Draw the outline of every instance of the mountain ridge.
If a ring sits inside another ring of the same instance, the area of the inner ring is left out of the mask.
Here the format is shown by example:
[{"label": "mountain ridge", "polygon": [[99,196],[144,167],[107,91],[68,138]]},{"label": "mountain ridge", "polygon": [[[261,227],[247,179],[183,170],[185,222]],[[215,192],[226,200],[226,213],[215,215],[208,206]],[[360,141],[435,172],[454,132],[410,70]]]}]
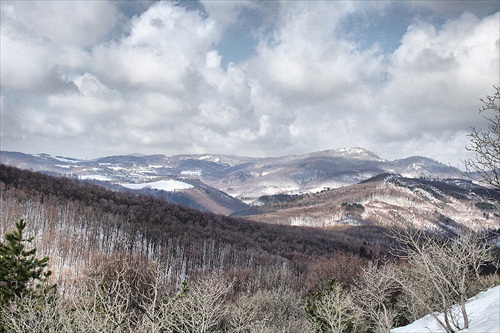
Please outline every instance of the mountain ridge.
[{"label": "mountain ridge", "polygon": [[[170,201],[207,211],[228,215],[249,209],[249,205],[260,204],[259,199],[264,196],[313,194],[326,190],[353,185],[383,173],[393,173],[412,178],[464,178],[460,171],[426,157],[416,156],[390,161],[381,158],[372,152],[360,147],[352,147],[327,150],[305,154],[276,157],[255,157],[215,154],[183,154],[168,156],[160,154],[148,155],[135,154],[106,156],[88,160],[45,154],[28,154],[17,152],[0,151],[0,163],[34,171],[39,171],[54,175],[79,178],[99,183],[116,190],[129,184],[144,184],[139,191],[161,196]],[[155,182],[183,182],[192,185],[167,191],[154,187]]]},{"label": "mountain ridge", "polygon": [[458,170],[423,156],[416,156],[390,161],[382,159],[375,154],[360,147],[328,150],[306,154],[266,158],[209,154],[185,154],[168,157],[160,154],[150,155],[119,155],[103,157],[93,160],[80,160],[69,157],[53,157],[48,154],[33,155],[14,152],[0,152],[0,163],[59,176],[82,179],[102,185],[116,191],[133,191],[162,198],[170,202],[204,211],[231,216],[241,216],[261,222],[319,227],[329,227],[347,225],[412,225],[421,228],[437,228],[448,230],[470,223],[500,229],[498,205],[494,200],[500,200],[500,191],[485,188],[473,183]]},{"label": "mountain ridge", "polygon": [[249,219],[270,223],[297,225],[305,225],[317,227],[336,227],[344,225],[374,225],[386,227],[406,227],[410,226],[421,229],[433,229],[448,232],[455,232],[463,227],[474,229],[498,229],[500,225],[500,211],[498,205],[500,201],[500,191],[488,189],[473,183],[469,180],[450,179],[446,180],[439,180],[407,178],[399,175],[387,173],[378,175],[362,182],[341,188],[326,190],[319,193],[292,197],[266,198],[266,202],[260,207],[255,207],[242,215]]},{"label": "mountain ridge", "polygon": [[[352,148],[345,148],[333,149],[297,155],[289,155],[274,157],[254,157],[217,154],[183,154],[168,156],[160,154],[148,155],[133,154],[127,155],[114,155],[101,157],[94,159],[81,159],[59,156],[54,157],[48,154],[27,154],[18,152],[0,151],[0,163],[16,166],[29,165],[30,168],[63,173],[69,168],[77,174],[85,174],[84,170],[75,167],[80,166],[96,166],[108,164],[113,164],[123,166],[147,166],[154,169],[162,167],[170,169],[170,175],[180,175],[181,168],[213,166],[217,164],[219,170],[228,171],[233,171],[251,168],[264,169],[277,165],[281,167],[293,165],[304,168],[322,167],[321,162],[329,163],[328,167],[341,167],[339,171],[355,166],[359,167],[364,165],[365,168],[382,169],[387,172],[406,173],[414,171],[413,176],[422,176],[431,172],[428,168],[435,169],[439,168],[443,173],[458,175],[459,170],[423,156],[413,156],[392,161],[382,159],[374,153],[362,148],[356,147]],[[204,170],[208,176],[212,175],[209,170]],[[352,171],[357,171],[354,167]]]}]

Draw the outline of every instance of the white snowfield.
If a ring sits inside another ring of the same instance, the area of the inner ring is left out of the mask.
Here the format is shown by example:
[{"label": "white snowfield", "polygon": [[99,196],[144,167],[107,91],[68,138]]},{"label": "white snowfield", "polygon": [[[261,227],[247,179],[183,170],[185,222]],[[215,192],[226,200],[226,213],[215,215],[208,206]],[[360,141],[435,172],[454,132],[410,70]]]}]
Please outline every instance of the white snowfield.
[{"label": "white snowfield", "polygon": [[[466,306],[467,312],[469,316],[469,328],[460,330],[459,333],[500,333],[500,286],[497,286],[480,293],[467,301]],[[437,323],[435,319],[430,315],[428,315],[404,327],[395,328],[391,330],[391,333],[439,333],[446,332]]]},{"label": "white snowfield", "polygon": [[147,187],[154,189],[168,191],[172,191],[188,189],[193,187],[192,185],[179,181],[170,179],[172,180],[163,180],[154,182],[134,184],[130,183],[120,184],[122,186],[131,189],[141,189]]},{"label": "white snowfield", "polygon": [[95,180],[107,182],[110,182],[111,180],[110,178],[102,175],[94,174],[92,175],[83,175],[79,176],[80,179],[85,180]]}]

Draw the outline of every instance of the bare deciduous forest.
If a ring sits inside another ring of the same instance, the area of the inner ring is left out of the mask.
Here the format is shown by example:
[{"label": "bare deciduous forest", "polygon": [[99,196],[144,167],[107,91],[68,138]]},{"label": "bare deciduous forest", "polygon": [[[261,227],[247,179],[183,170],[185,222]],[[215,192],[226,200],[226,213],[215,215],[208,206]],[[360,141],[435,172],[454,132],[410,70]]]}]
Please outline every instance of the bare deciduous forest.
[{"label": "bare deciduous forest", "polygon": [[[47,331],[52,332],[379,332],[388,332],[391,327],[403,325],[429,312],[448,309],[451,304],[461,304],[477,291],[498,283],[498,275],[485,275],[484,266],[498,263],[497,249],[488,241],[495,232],[480,235],[465,231],[456,238],[442,238],[405,230],[388,230],[373,226],[324,229],[274,225],[210,214],[171,204],[154,197],[113,191],[73,179],[59,178],[0,165],[0,234],[2,238],[13,230],[16,221],[23,219],[27,222],[26,232],[34,238],[33,245],[41,256],[48,256],[52,282],[57,284],[57,290],[42,300],[29,297],[18,297],[2,308],[1,332]],[[459,322],[451,312],[442,326],[449,332],[468,325],[466,321]]]}]

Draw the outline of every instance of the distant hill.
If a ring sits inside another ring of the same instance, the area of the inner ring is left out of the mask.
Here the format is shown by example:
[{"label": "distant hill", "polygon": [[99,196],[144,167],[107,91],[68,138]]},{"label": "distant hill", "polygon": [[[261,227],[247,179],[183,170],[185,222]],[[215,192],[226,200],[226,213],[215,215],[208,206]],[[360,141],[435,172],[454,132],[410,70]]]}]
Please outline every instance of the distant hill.
[{"label": "distant hill", "polygon": [[353,185],[308,195],[264,197],[261,205],[241,214],[255,220],[271,223],[325,227],[344,225],[373,225],[391,227],[404,227],[411,226],[419,228],[453,231],[462,225],[472,229],[485,228],[500,228],[500,191],[482,187],[467,180],[459,179],[450,179],[434,180],[402,177],[404,176],[386,173]]},{"label": "distant hill", "polygon": [[90,160],[81,160],[69,157],[53,156],[45,154],[34,155],[4,151],[0,151],[0,163],[30,170],[94,181],[115,189],[124,184],[144,184],[150,182],[173,180],[191,184],[190,188],[174,189],[155,193],[171,201],[199,209],[228,215],[248,208],[247,204],[257,203],[260,197],[282,194],[289,195],[315,193],[325,190],[358,183],[362,181],[383,173],[393,173],[412,178],[463,178],[461,171],[424,157],[410,157],[405,159],[390,161],[379,158],[376,154],[361,148],[345,148],[292,156],[257,158],[211,154],[195,155],[178,155],[170,157],[162,155],[137,155],[111,156]]}]

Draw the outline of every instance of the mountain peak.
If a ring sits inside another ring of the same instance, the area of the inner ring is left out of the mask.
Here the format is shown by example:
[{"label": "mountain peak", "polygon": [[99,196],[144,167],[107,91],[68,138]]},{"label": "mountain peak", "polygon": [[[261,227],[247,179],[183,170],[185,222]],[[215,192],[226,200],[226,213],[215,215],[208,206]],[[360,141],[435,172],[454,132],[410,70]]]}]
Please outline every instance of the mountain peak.
[{"label": "mountain peak", "polygon": [[350,158],[354,159],[373,160],[382,161],[382,159],[372,152],[360,147],[344,147],[342,148],[332,149],[319,152],[310,154],[312,156],[317,155],[315,156],[338,157]]},{"label": "mountain peak", "polygon": [[336,149],[336,151],[345,155],[352,156],[360,156],[373,157],[377,159],[380,159],[376,154],[363,148],[359,147],[343,147],[345,148],[340,148]]}]

